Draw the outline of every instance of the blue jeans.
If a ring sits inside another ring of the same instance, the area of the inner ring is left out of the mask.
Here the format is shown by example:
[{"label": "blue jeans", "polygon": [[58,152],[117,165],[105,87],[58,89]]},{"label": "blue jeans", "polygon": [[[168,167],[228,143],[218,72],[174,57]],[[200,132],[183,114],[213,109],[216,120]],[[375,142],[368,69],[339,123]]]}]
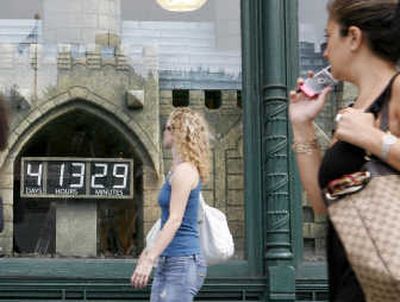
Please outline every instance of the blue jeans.
[{"label": "blue jeans", "polygon": [[150,302],[188,302],[193,301],[193,299],[202,286],[206,276],[207,268],[204,258],[199,255],[186,256],[170,257],[160,256],[153,280],[151,294]]}]

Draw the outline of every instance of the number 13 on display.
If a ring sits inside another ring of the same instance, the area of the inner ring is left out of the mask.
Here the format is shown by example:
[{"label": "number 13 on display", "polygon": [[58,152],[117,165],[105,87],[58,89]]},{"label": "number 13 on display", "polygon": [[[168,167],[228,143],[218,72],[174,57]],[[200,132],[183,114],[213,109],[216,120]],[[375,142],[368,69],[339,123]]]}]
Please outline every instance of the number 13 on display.
[{"label": "number 13 on display", "polygon": [[91,198],[124,199],[133,197],[133,159],[107,159],[77,158],[60,158],[48,157],[46,158],[22,158],[21,163],[21,197],[37,197],[48,198],[53,197],[72,198],[76,197],[83,198]]}]

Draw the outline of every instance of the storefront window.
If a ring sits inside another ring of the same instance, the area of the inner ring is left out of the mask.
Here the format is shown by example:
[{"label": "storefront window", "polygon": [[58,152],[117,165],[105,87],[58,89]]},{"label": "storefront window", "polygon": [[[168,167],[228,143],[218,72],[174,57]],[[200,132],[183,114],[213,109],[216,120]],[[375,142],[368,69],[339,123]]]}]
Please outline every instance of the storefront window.
[{"label": "storefront window", "polygon": [[[306,77],[308,71],[317,71],[329,65],[322,55],[326,44],[326,40],[324,36],[327,17],[327,13],[326,6],[329,0],[299,0],[299,46],[300,70],[301,76]],[[326,217],[315,215],[304,192],[303,197],[303,234],[304,256],[305,260],[312,261],[317,261],[325,259],[326,251],[326,228],[327,224]],[[339,83],[332,92],[323,110],[318,117],[314,125],[317,131],[318,139],[324,151],[329,146],[335,124],[334,118],[338,110],[348,105],[354,99],[355,93],[354,87],[346,83]]]},{"label": "storefront window", "polygon": [[0,36],[0,91],[9,108],[11,130],[7,149],[0,157],[2,170],[0,188],[5,207],[5,229],[0,235],[0,246],[7,257],[57,257],[112,258],[137,257],[145,244],[145,235],[160,214],[157,202],[158,189],[171,163],[171,154],[162,149],[161,130],[170,112],[178,106],[188,106],[203,113],[211,126],[212,134],[212,176],[203,191],[206,201],[226,213],[235,242],[236,251],[235,259],[243,259],[245,246],[243,160],[242,85],[240,26],[240,0],[207,0],[201,7],[189,12],[176,12],[164,9],[156,0],[15,0],[3,1],[0,16],[1,31]]}]

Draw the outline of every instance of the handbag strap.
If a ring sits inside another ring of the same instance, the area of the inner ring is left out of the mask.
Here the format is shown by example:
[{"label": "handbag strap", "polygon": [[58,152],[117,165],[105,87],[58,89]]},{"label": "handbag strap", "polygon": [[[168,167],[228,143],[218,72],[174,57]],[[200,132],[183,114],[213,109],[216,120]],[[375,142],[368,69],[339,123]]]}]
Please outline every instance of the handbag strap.
[{"label": "handbag strap", "polygon": [[397,72],[390,80],[381,94],[373,104],[369,107],[368,111],[374,114],[374,115],[377,119],[379,113],[381,113],[380,128],[381,130],[386,131],[388,130],[389,120],[389,102],[392,94],[392,90],[393,84],[395,80],[400,73],[400,72]]},{"label": "handbag strap", "polygon": [[[398,71],[390,80],[382,92],[378,97],[369,107],[365,112],[369,112],[374,114],[376,119],[381,112],[380,129],[386,131],[388,130],[389,118],[389,103],[391,95],[393,83],[396,78],[400,73]],[[371,177],[390,175],[399,175],[400,171],[393,168],[389,165],[382,161],[376,156],[369,156],[369,160],[365,163],[361,169],[361,171],[368,171]],[[323,197],[327,204],[329,205],[338,200],[343,196],[334,198],[330,197],[330,191],[327,185],[322,191]],[[359,191],[358,189],[353,192]],[[343,194],[344,197],[347,194]]]},{"label": "handbag strap", "polygon": [[[370,107],[368,111],[374,114],[376,118],[380,112],[381,114],[381,118],[379,127],[382,131],[386,132],[389,127],[389,104],[392,93],[393,84],[400,72],[397,72],[390,80],[382,93],[374,103]],[[367,170],[371,173],[371,177],[389,175],[399,175],[400,171],[393,168],[385,162],[384,162],[379,158],[375,156],[371,156],[370,160],[367,161],[364,165],[363,170]]]},{"label": "handbag strap", "polygon": [[392,94],[392,90],[393,84],[395,80],[400,73],[400,72],[399,72],[394,75],[389,83],[389,88],[388,86],[387,92],[386,99],[383,105],[382,111],[382,115],[381,119],[380,128],[385,131],[387,131],[389,128],[389,102]]}]

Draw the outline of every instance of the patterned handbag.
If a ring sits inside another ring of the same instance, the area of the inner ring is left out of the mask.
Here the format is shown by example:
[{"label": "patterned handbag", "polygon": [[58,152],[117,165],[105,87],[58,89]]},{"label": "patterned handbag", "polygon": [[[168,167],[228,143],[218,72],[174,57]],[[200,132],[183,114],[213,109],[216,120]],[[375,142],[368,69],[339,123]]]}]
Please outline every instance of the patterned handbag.
[{"label": "patterned handbag", "polygon": [[400,184],[400,175],[372,175],[368,184],[359,192],[345,196],[339,202],[333,203],[328,207],[330,218],[343,244],[352,267],[355,272],[369,302],[376,302],[399,301],[400,297]]},{"label": "patterned handbag", "polygon": [[[400,301],[400,172],[392,168],[377,158],[373,158],[364,165],[364,178],[355,185],[353,192],[344,190],[345,194],[333,196],[326,193],[329,216],[343,244],[350,263],[362,287],[368,302],[389,302]],[[388,123],[388,106],[386,101],[382,110],[382,118],[380,128],[386,130]]]}]

